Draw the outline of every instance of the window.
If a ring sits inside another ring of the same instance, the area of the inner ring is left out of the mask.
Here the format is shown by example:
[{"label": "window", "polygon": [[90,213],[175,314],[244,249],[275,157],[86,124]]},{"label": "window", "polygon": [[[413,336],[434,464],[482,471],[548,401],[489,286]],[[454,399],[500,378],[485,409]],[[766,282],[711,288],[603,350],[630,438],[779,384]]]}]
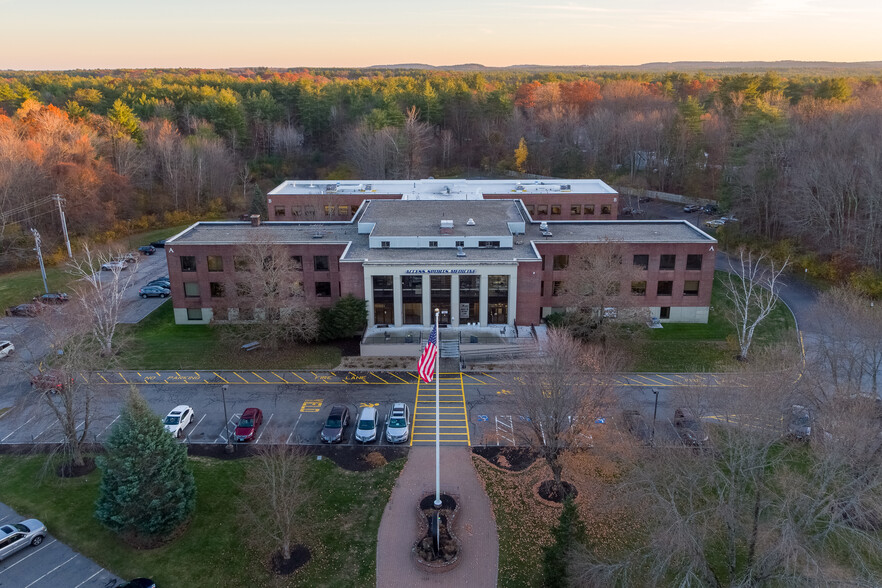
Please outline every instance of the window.
[{"label": "window", "polygon": [[553,270],[564,270],[568,267],[569,259],[569,255],[555,255],[553,258]]},{"label": "window", "polygon": [[240,282],[236,284],[236,293],[237,297],[246,297],[250,295],[250,287],[248,283]]},{"label": "window", "polygon": [[329,271],[329,260],[328,256],[314,256],[314,271]]},{"label": "window", "polygon": [[686,261],[686,270],[702,270],[703,255],[701,254],[688,254]]},{"label": "window", "polygon": [[527,205],[526,204],[526,208],[531,217],[535,215],[535,205],[531,204]]},{"label": "window", "polygon": [[210,296],[213,298],[221,298],[225,296],[225,284],[221,282],[210,282]]},{"label": "window", "polygon": [[546,204],[539,204],[537,210],[538,215],[547,215],[548,213],[548,205]]},{"label": "window", "polygon": [[199,284],[196,282],[184,282],[185,297],[198,297],[200,293],[199,290]]},{"label": "window", "polygon": [[634,296],[641,296],[641,297],[646,295],[646,281],[635,281],[631,283],[631,294]]},{"label": "window", "polygon": [[571,205],[571,216],[577,216],[581,215],[581,205]]},{"label": "window", "polygon": [[348,217],[350,214],[350,209],[349,205],[338,205],[337,210],[339,216]]},{"label": "window", "polygon": [[595,213],[595,207],[592,203],[592,205],[584,205],[584,214],[587,215],[594,215]]},{"label": "window", "polygon": [[202,308],[187,308],[187,320],[197,320],[201,321],[203,319]]},{"label": "window", "polygon": [[464,247],[464,241],[456,241],[455,244],[456,247]]},{"label": "window", "polygon": [[315,218],[316,216],[316,212],[315,207],[311,206],[305,206],[304,209],[304,216],[308,218]]},{"label": "window", "polygon": [[326,205],[325,204],[324,209],[325,216],[333,216],[335,212],[335,206],[333,205]]},{"label": "window", "polygon": [[207,264],[209,272],[220,272],[224,271],[223,256],[213,256],[209,255],[211,256],[207,256]]},{"label": "window", "polygon": [[280,217],[282,217],[286,216],[286,208],[283,206],[275,206],[274,208],[275,214],[275,216]]},{"label": "window", "polygon": [[609,205],[602,205],[601,208],[601,215],[610,215],[611,213],[611,206]]},{"label": "window", "polygon": [[315,282],[315,295],[320,298],[325,297],[331,297],[331,282]]},{"label": "window", "polygon": [[391,246],[391,245],[390,241],[381,241],[381,248],[386,249],[390,248]]},{"label": "window", "polygon": [[195,256],[181,256],[180,258],[181,268],[182,272],[196,272],[196,260]]},{"label": "window", "polygon": [[247,258],[240,256],[234,256],[234,268],[236,272],[244,272],[249,270],[249,264]]},{"label": "window", "polygon": [[292,256],[291,259],[292,264],[295,271],[302,271],[303,267],[302,258],[302,256]]},{"label": "window", "polygon": [[225,321],[229,320],[229,313],[227,308],[223,307],[214,307],[212,315],[212,319],[216,321]]},{"label": "window", "polygon": [[552,281],[552,296],[555,297],[560,296],[563,292],[563,283],[560,281]]},{"label": "window", "polygon": [[648,270],[649,260],[649,255],[645,254],[637,254],[633,256],[633,265],[643,270]]},{"label": "window", "polygon": [[551,214],[553,215],[560,216],[561,214],[561,207],[558,203],[558,205],[551,205]]},{"label": "window", "polygon": [[437,248],[438,246],[438,241],[429,241],[429,247],[432,248]]},{"label": "window", "polygon": [[499,248],[500,246],[500,241],[479,241],[478,243],[478,247],[481,248]]},{"label": "window", "polygon": [[543,255],[541,257],[541,269],[544,271],[546,268],[546,257],[547,256]]},{"label": "window", "polygon": [[688,280],[684,282],[684,290],[683,292],[684,296],[698,296],[699,292],[699,281],[695,280]]},{"label": "window", "polygon": [[660,319],[670,319],[670,307],[661,307],[660,310]]},{"label": "window", "polygon": [[298,217],[303,215],[303,207],[301,206],[293,206],[292,205],[291,210],[292,217]]},{"label": "window", "polygon": [[239,320],[245,321],[249,321],[254,320],[254,308],[239,308]]},{"label": "window", "polygon": [[546,282],[542,281],[540,283],[540,296],[544,297],[545,295],[545,283]]},{"label": "window", "polygon": [[660,256],[659,269],[662,270],[674,270],[676,262],[676,255],[664,255],[664,254]]},{"label": "window", "polygon": [[659,281],[657,287],[657,296],[671,296],[673,292],[673,281]]}]

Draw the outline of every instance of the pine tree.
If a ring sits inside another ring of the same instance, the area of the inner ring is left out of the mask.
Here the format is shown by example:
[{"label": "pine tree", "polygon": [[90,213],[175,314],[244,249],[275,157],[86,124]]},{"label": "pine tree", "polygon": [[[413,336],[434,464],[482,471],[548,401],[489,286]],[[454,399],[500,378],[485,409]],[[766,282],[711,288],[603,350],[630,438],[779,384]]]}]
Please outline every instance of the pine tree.
[{"label": "pine tree", "polygon": [[575,503],[572,498],[567,498],[564,503],[563,509],[561,513],[558,526],[552,530],[552,536],[555,542],[544,548],[543,565],[544,586],[548,588],[562,588],[568,585],[568,554],[571,548],[577,543],[584,542],[585,538],[585,532],[584,523],[580,520]]},{"label": "pine tree", "polygon": [[186,521],[194,511],[196,491],[194,478],[187,459],[186,449],[165,431],[161,421],[149,408],[140,394],[133,390],[122,414],[105,444],[106,454],[95,459],[103,472],[95,514],[96,518],[105,526],[137,544],[160,542]]}]

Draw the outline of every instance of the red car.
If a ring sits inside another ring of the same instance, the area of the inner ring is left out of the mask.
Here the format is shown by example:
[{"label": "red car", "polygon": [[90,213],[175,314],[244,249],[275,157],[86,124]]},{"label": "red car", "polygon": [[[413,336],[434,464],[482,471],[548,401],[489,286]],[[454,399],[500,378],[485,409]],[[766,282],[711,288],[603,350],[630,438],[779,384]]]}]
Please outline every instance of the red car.
[{"label": "red car", "polygon": [[[67,380],[63,374],[58,370],[51,370],[47,372],[34,375],[31,380],[31,383],[34,388],[43,391],[51,391],[54,393],[65,391]],[[74,378],[70,376],[69,382],[73,385]]]},{"label": "red car", "polygon": [[262,423],[262,411],[257,408],[247,408],[243,413],[234,432],[234,437],[237,442],[244,442],[254,439],[258,429]]}]

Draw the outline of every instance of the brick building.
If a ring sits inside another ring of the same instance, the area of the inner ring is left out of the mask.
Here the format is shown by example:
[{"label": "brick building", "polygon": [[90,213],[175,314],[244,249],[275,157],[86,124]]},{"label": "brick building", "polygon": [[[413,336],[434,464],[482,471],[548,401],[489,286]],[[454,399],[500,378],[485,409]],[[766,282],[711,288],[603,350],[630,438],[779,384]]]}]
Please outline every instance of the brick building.
[{"label": "brick building", "polygon": [[[302,270],[299,276],[308,303],[325,307],[349,293],[368,301],[369,325],[431,325],[434,307],[442,309],[441,322],[450,326],[529,325],[562,308],[559,286],[567,280],[570,259],[587,243],[609,244],[634,271],[620,284],[622,291],[631,293],[621,305],[645,309],[663,321],[707,322],[713,280],[715,240],[686,221],[615,221],[617,194],[604,183],[594,180],[566,180],[567,184],[427,180],[420,182],[384,182],[374,185],[385,191],[375,200],[371,183],[356,184],[362,192],[346,193],[347,220],[251,222],[199,222],[167,241],[166,248],[176,322],[196,324],[217,320],[243,321],[260,319],[237,298],[237,254],[250,244],[261,242],[282,246]],[[293,193],[301,183],[286,182],[269,195],[271,215],[276,204],[290,217],[292,207],[341,207],[340,192],[327,192],[330,184],[306,183],[305,194],[281,194],[284,185]],[[396,184],[401,193],[394,194],[386,184]],[[403,185],[417,186],[408,193]],[[540,206],[548,220],[539,217]]]}]

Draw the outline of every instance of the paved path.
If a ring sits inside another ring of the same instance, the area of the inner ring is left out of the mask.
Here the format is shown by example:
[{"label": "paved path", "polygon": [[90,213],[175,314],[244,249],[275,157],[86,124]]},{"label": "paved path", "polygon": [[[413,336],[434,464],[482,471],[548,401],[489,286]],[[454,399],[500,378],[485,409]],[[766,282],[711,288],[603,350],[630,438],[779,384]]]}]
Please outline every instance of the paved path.
[{"label": "paved path", "polygon": [[377,588],[394,588],[420,586],[465,586],[479,588],[493,588],[497,583],[499,544],[490,502],[478,478],[468,447],[441,447],[441,492],[458,496],[460,509],[455,521],[455,532],[462,544],[461,560],[456,568],[448,572],[432,575],[416,567],[411,550],[417,539],[418,528],[417,505],[421,497],[434,491],[434,447],[411,447],[408,460],[399,478],[384,512],[378,535],[377,560]]}]

